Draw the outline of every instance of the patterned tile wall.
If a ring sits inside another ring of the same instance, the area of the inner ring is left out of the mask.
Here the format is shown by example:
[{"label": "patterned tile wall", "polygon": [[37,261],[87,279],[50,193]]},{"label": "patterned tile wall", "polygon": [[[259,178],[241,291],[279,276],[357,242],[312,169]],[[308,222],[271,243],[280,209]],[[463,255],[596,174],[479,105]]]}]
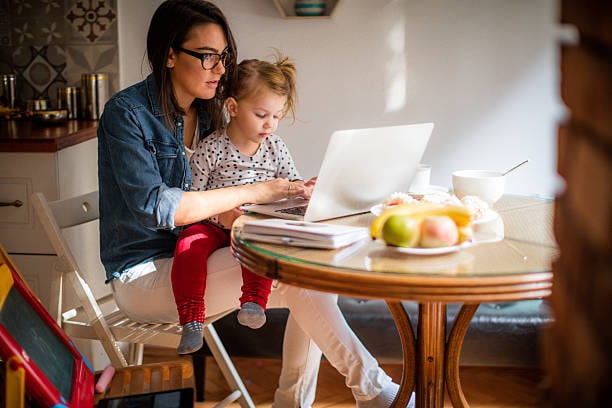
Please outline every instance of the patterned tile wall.
[{"label": "patterned tile wall", "polygon": [[110,95],[118,90],[118,38],[117,29],[116,0],[0,0],[0,74],[11,73],[16,75],[18,100],[23,105],[27,99],[40,98],[47,98],[53,107],[57,104],[57,89],[66,86],[80,86],[81,74],[96,72],[109,74],[109,89]]}]

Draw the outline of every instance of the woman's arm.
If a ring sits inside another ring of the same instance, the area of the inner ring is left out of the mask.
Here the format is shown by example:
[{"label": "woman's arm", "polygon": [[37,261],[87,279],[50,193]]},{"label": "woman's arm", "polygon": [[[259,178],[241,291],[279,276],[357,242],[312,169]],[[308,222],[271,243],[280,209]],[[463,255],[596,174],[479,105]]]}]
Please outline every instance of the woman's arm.
[{"label": "woman's arm", "polygon": [[180,226],[198,222],[214,215],[219,214],[248,203],[265,203],[302,195],[305,191],[304,186],[282,178],[241,186],[222,188],[212,190],[183,192],[174,219],[175,226]]}]

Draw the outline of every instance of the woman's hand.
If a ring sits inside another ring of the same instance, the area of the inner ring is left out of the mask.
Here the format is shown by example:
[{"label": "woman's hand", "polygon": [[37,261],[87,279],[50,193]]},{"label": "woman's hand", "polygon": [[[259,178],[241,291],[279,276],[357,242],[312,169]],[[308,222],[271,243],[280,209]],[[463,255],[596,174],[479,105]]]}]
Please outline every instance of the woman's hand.
[{"label": "woman's hand", "polygon": [[301,180],[297,180],[290,183],[292,183],[302,188],[303,188],[303,192],[301,195],[303,198],[308,200],[311,198],[313,189],[316,182],[317,177],[314,177],[309,180],[305,182]]},{"label": "woman's hand", "polygon": [[269,181],[255,183],[248,186],[253,194],[254,198],[251,202],[257,204],[273,202],[285,198],[291,198],[304,195],[306,191],[306,188],[303,182],[290,182],[289,180],[282,178],[277,178]]},{"label": "woman's hand", "polygon": [[[272,202],[285,198],[290,198],[305,195],[306,185],[280,178],[271,180],[242,186],[229,187],[203,191],[191,191],[182,193],[180,202],[174,218],[175,225],[180,226],[198,222],[217,214],[220,216],[225,213],[236,211],[235,208],[245,204],[259,204]],[[224,225],[230,225],[233,221],[232,216],[228,215],[227,221],[218,221]]]}]

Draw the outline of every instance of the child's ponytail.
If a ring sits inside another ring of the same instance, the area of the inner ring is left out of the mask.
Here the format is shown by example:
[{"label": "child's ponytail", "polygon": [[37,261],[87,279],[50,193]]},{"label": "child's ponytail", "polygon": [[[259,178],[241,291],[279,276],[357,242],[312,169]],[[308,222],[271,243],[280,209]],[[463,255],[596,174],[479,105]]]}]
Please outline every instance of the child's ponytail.
[{"label": "child's ponytail", "polygon": [[275,63],[284,76],[287,90],[286,97],[287,95],[287,100],[285,110],[285,117],[288,113],[295,120],[295,110],[297,103],[297,71],[293,62],[287,57],[277,52],[277,59]]}]

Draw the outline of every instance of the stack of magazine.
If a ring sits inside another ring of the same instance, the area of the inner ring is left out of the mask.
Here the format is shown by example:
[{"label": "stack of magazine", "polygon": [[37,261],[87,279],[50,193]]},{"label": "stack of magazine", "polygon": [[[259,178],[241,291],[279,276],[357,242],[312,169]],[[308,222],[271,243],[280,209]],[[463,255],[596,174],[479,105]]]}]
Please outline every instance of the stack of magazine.
[{"label": "stack of magazine", "polygon": [[253,220],[245,222],[242,227],[241,237],[248,240],[260,241],[268,243],[283,244],[302,247],[331,249],[343,247],[365,239],[369,238],[369,233],[367,228],[318,222],[309,222],[278,219],[269,219]]}]

